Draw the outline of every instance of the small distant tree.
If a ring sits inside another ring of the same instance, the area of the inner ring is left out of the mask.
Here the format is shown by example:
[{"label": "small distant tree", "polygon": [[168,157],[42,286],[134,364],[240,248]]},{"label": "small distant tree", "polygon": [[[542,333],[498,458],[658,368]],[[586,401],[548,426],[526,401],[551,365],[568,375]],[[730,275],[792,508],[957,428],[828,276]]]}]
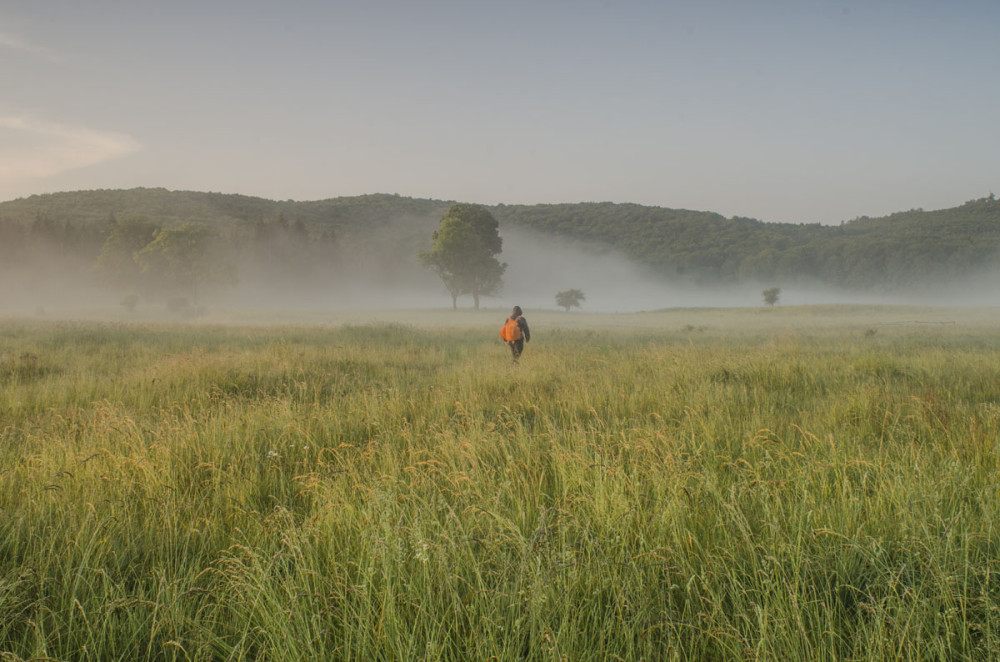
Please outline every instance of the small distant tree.
[{"label": "small distant tree", "polygon": [[573,307],[579,308],[581,302],[585,300],[585,295],[580,289],[571,289],[559,292],[555,296],[556,302],[558,306],[564,308],[567,312]]},{"label": "small distant tree", "polygon": [[479,308],[480,296],[494,293],[500,285],[502,275],[507,266],[495,257],[501,252],[502,240],[498,232],[498,222],[483,206],[468,204],[457,204],[452,206],[441,220],[439,227],[432,236],[433,243],[430,250],[418,254],[423,264],[437,273],[452,297],[453,308],[457,308],[457,297],[467,293],[473,296],[475,308]]},{"label": "small distant tree", "polygon": [[769,306],[773,306],[778,303],[780,297],[781,289],[778,287],[772,287],[762,291],[764,303]]}]

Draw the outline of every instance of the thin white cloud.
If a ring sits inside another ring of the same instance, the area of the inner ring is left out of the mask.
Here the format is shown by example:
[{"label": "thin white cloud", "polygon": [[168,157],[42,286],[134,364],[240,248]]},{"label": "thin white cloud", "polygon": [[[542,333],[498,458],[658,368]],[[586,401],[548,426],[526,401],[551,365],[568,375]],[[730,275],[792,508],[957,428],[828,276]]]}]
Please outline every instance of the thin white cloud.
[{"label": "thin white cloud", "polygon": [[47,48],[38,45],[18,35],[0,31],[0,47],[20,52],[38,56],[51,60],[59,60],[60,58],[55,52]]},{"label": "thin white cloud", "polygon": [[130,154],[140,149],[140,144],[129,136],[119,133],[49,122],[22,116],[0,116],[0,145],[4,146],[0,151],[0,181],[26,181],[44,178],[67,171],[94,165]]}]

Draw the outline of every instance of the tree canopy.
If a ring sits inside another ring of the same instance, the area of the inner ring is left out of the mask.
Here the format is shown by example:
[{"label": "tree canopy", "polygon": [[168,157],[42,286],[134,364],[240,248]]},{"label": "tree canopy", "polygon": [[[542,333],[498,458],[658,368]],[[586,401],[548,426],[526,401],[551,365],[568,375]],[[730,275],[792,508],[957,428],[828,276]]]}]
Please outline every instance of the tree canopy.
[{"label": "tree canopy", "polygon": [[138,252],[136,257],[142,271],[159,279],[165,287],[177,293],[191,297],[192,302],[197,303],[200,288],[207,284],[232,282],[235,277],[233,268],[217,244],[218,234],[203,224],[187,223],[177,227],[157,229],[152,240]]},{"label": "tree canopy", "polygon": [[152,241],[159,227],[144,217],[132,216],[120,221],[112,217],[109,232],[96,263],[95,271],[101,280],[122,290],[131,290],[134,295],[146,290],[145,283],[146,277],[137,259],[137,254]]},{"label": "tree canopy", "polygon": [[481,296],[495,293],[501,283],[501,278],[507,266],[496,258],[502,248],[502,241],[498,231],[498,223],[491,213],[480,205],[456,204],[442,217],[438,228],[432,235],[433,244],[430,250],[419,253],[423,264],[436,272],[452,297],[453,308],[457,308],[457,297],[466,294],[472,294],[475,308],[479,309]]}]

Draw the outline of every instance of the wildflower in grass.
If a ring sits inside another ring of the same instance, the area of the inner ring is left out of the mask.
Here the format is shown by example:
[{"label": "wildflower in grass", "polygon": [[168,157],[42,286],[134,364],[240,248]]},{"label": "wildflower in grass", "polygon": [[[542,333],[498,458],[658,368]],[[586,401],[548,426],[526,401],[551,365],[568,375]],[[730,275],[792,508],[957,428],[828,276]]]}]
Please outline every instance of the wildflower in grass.
[{"label": "wildflower in grass", "polygon": [[426,541],[420,540],[417,544],[414,556],[419,562],[426,564],[429,560],[429,546]]},{"label": "wildflower in grass", "polygon": [[276,450],[272,449],[273,450],[269,450],[267,456],[270,458],[278,458],[279,456],[278,452]]}]

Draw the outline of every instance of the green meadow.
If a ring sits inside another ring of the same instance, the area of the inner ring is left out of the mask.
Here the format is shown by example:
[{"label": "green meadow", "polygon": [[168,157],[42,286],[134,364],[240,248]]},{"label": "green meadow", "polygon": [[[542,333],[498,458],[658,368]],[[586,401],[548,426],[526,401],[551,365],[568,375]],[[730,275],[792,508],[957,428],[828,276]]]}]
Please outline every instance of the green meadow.
[{"label": "green meadow", "polygon": [[526,311],[534,335],[517,367],[496,336],[505,311],[332,314],[258,321],[235,316],[216,322],[0,320],[0,660],[902,660],[994,660],[1000,645],[1000,315],[996,310],[843,306],[698,309],[617,315]]}]

